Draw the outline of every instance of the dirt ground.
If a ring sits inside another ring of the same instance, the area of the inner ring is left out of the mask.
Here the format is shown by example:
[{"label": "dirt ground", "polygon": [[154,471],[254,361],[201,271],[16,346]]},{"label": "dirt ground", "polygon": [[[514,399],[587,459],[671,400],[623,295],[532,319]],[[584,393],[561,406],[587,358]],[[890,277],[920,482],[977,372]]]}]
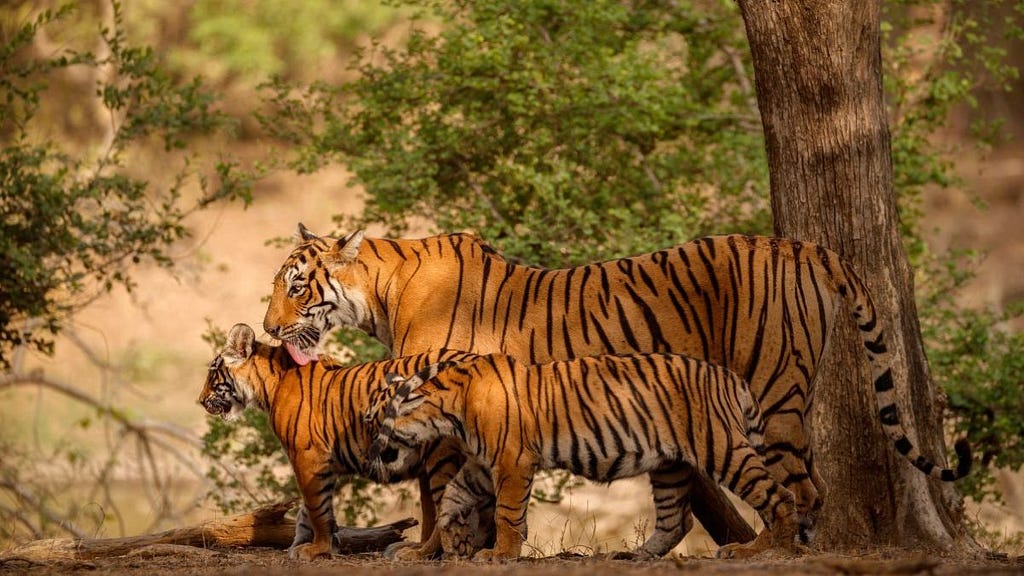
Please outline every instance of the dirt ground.
[{"label": "dirt ground", "polygon": [[482,574],[517,574],[528,571],[534,576],[589,576],[598,574],[641,575],[672,573],[751,575],[895,574],[978,575],[1024,574],[1024,558],[986,559],[946,558],[918,553],[876,552],[855,555],[813,554],[793,559],[760,559],[741,561],[677,557],[647,562],[612,560],[598,557],[565,555],[500,564],[483,565],[465,561],[410,563],[392,563],[377,554],[352,555],[306,563],[290,560],[284,551],[264,548],[222,550],[160,545],[136,550],[130,555],[86,561],[66,561],[44,564],[36,564],[15,560],[0,561],[0,574],[20,574],[42,576],[73,574],[141,576],[158,575],[223,576],[289,573],[293,576],[394,574],[399,576]]}]

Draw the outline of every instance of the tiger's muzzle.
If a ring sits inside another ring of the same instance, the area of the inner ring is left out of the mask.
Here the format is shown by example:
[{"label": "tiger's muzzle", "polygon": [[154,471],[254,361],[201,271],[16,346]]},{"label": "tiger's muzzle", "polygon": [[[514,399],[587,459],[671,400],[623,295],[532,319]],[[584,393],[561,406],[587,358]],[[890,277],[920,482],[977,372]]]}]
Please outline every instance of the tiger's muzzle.
[{"label": "tiger's muzzle", "polygon": [[223,415],[229,413],[232,407],[232,404],[229,400],[215,396],[209,396],[201,400],[201,404],[208,413],[212,415]]}]

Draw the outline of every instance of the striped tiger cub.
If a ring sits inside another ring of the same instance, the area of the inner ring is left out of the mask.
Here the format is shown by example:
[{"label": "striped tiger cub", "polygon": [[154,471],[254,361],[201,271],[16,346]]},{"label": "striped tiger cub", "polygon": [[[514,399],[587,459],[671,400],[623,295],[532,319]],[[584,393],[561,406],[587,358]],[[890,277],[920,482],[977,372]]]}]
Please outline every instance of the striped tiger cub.
[{"label": "striped tiger cub", "polygon": [[496,546],[476,552],[475,560],[517,559],[526,533],[527,507],[535,472],[559,467],[601,483],[648,473],[652,486],[657,519],[655,531],[636,553],[641,558],[658,558],[675,548],[691,527],[689,481],[692,470],[701,470],[748,502],[765,521],[766,529],[750,544],[730,544],[719,551],[723,557],[745,557],[769,548],[798,549],[799,522],[793,494],[770,476],[759,451],[763,446],[763,423],[760,409],[744,380],[730,370],[680,355],[608,355],[534,365],[523,364],[506,355],[493,354],[457,364],[445,362],[427,368],[407,380],[395,375],[389,376],[390,387],[378,389],[371,400],[367,420],[377,425],[377,436],[367,454],[386,478],[392,469],[401,470],[401,454],[418,452],[419,446],[455,436],[476,465],[466,464],[452,486],[461,486],[483,471],[496,486]]},{"label": "striped tiger cub", "polygon": [[[745,381],[727,369],[683,356],[655,355],[601,356],[527,366],[506,355],[490,355],[458,364],[445,362],[425,368],[408,379],[388,374],[384,386],[373,393],[366,419],[377,431],[368,453],[380,475],[387,476],[403,454],[442,437],[455,437],[470,458],[448,488],[440,506],[438,526],[451,532],[440,537],[445,550],[465,555],[474,549],[473,532],[465,529],[475,505],[497,486],[497,546],[480,558],[511,558],[518,554],[525,531],[525,513],[533,474],[540,469],[561,468],[601,482],[647,473],[651,480],[656,510],[656,530],[638,552],[639,557],[659,557],[677,545],[691,527],[688,491],[694,468],[715,479],[754,507],[768,527],[750,544],[730,544],[719,549],[720,557],[746,557],[773,547],[802,550],[807,537],[792,510],[793,495],[765,473],[762,415]],[[959,464],[955,471],[934,465],[901,435],[897,449],[920,471],[942,481],[955,481],[969,473],[972,456],[966,439],[955,444]]]},{"label": "striped tiger cub", "polygon": [[[229,332],[226,345],[210,364],[207,379],[198,400],[208,413],[232,420],[249,406],[269,413],[271,427],[283,446],[291,463],[303,501],[296,524],[296,538],[289,550],[290,557],[307,560],[331,554],[336,527],[333,510],[333,488],[337,476],[348,474],[372,475],[366,455],[372,438],[363,421],[372,393],[388,373],[409,374],[439,361],[454,362],[474,358],[473,354],[439,351],[391,360],[367,363],[346,368],[323,361],[297,365],[283,347],[256,342],[254,331],[246,324],[237,324]],[[388,480],[419,479],[422,500],[430,502],[441,497],[445,486],[463,464],[463,455],[449,443],[440,442],[425,445],[423,452],[403,452]],[[434,534],[433,527],[425,522],[422,527],[424,539]],[[490,535],[480,532],[474,546],[483,546]],[[493,512],[488,508],[480,513],[489,515]]]},{"label": "striped tiger cub", "polygon": [[[333,330],[342,326],[358,327],[382,341],[397,357],[446,347],[483,354],[504,353],[530,364],[603,354],[660,353],[684,354],[727,367],[745,379],[764,412],[766,460],[773,476],[796,495],[796,505],[808,533],[820,503],[806,423],[817,368],[841,314],[848,315],[857,326],[871,371],[882,427],[901,454],[915,458],[899,419],[884,326],[861,279],[837,253],[816,244],[778,238],[732,235],[702,238],[646,254],[564,269],[548,269],[511,263],[472,234],[448,234],[413,240],[366,238],[361,230],[340,238],[319,237],[299,224],[298,243],[277,272],[263,327],[269,334],[283,340],[297,362],[307,362]],[[694,480],[713,491],[700,474]]]}]

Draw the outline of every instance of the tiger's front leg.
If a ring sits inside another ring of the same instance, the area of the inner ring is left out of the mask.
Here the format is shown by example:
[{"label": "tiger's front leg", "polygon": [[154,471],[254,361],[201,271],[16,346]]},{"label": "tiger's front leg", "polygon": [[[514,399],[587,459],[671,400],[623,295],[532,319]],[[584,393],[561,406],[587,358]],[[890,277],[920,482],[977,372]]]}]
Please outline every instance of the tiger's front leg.
[{"label": "tiger's front leg", "polygon": [[527,510],[535,472],[535,466],[509,465],[499,465],[490,470],[496,492],[495,524],[496,534],[496,542],[494,548],[481,550],[473,556],[473,561],[496,561],[518,559],[527,530]]},{"label": "tiger's front leg", "polygon": [[312,542],[313,538],[313,531],[305,504],[300,504],[296,517],[295,524],[295,535],[293,541],[288,550],[290,556],[294,557],[294,549],[302,544]]},{"label": "tiger's front leg", "polygon": [[[293,468],[308,519],[308,523],[312,533],[312,541],[293,545],[289,550],[289,556],[294,559],[309,560],[331,555],[334,534],[337,529],[333,511],[333,503],[334,475],[325,461],[314,454],[304,457],[300,454],[293,458]],[[299,541],[298,525],[297,521],[296,540]]]}]

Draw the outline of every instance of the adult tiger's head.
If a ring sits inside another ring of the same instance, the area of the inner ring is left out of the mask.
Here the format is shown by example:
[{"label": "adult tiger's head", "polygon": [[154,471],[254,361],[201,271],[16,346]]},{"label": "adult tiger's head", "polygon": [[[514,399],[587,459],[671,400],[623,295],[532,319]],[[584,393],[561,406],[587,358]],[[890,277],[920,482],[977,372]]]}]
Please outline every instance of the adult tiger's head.
[{"label": "adult tiger's head", "polygon": [[246,324],[235,324],[229,333],[225,347],[210,363],[206,381],[198,401],[210,415],[218,415],[227,420],[236,420],[246,408],[252,406],[266,409],[265,399],[258,394],[253,382],[260,377],[256,374],[260,367],[252,360],[256,355],[257,347],[262,345],[256,342],[254,330]]},{"label": "adult tiger's head", "polygon": [[373,314],[368,305],[363,286],[367,285],[365,269],[356,263],[365,233],[360,229],[340,239],[317,236],[299,223],[296,235],[298,244],[275,275],[273,291],[264,320],[264,328],[267,333],[282,341],[296,363],[306,365],[320,354],[322,344],[333,330],[342,326],[356,326],[373,334],[371,323]]}]

